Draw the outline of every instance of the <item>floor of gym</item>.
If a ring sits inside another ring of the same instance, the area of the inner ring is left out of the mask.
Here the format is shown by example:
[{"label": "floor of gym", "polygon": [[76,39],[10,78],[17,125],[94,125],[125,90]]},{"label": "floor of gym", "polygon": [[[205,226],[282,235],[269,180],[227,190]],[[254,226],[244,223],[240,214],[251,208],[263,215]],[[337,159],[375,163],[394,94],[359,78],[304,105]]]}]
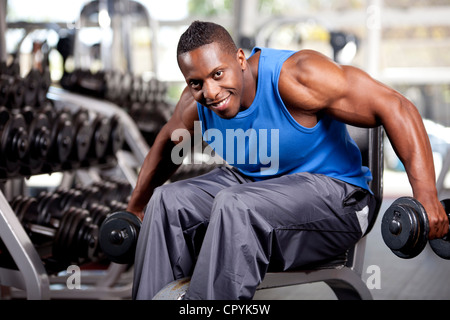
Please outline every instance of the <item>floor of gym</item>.
[{"label": "floor of gym", "polygon": [[[402,173],[386,171],[384,177],[384,193],[382,206],[375,224],[372,230],[367,237],[366,251],[362,278],[365,282],[373,273],[368,267],[374,265],[379,267],[380,274],[379,289],[371,289],[372,296],[376,300],[445,300],[450,299],[450,261],[437,257],[428,245],[421,254],[412,259],[407,260],[396,257],[384,243],[381,234],[381,218],[385,211],[395,199],[401,196],[410,196],[412,193],[407,181],[406,175]],[[310,284],[263,290],[256,293],[255,300],[262,300],[281,299],[285,300],[308,299],[336,299],[335,295],[325,283]]]}]

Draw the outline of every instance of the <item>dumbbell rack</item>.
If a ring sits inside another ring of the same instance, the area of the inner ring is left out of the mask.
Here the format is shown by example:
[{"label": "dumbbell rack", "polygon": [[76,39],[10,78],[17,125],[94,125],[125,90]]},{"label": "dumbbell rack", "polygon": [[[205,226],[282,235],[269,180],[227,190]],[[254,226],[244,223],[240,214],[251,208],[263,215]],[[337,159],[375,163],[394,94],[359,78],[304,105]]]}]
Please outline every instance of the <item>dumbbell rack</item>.
[{"label": "dumbbell rack", "polygon": [[[87,272],[81,275],[82,289],[70,289],[65,284],[69,275],[49,275],[46,270],[38,253],[15,213],[12,209],[4,194],[0,190],[0,232],[1,238],[15,264],[14,266],[0,267],[0,285],[12,288],[12,295],[20,297],[23,293],[27,299],[92,299],[129,298],[131,293],[132,276],[126,265],[110,264],[107,270],[103,272],[91,273]],[[142,163],[148,151],[149,147],[132,118],[122,109],[113,103],[73,93],[57,88],[51,87],[47,95],[49,99],[77,108],[81,106],[91,111],[107,116],[118,115],[124,129],[124,139],[132,152],[120,150],[116,153],[117,163],[117,169],[124,175],[131,186],[135,185],[137,179],[136,168]],[[76,170],[76,174],[85,181],[92,180],[98,180],[99,176],[93,167],[86,170]],[[23,290],[14,292],[14,288]],[[71,174],[67,173],[70,179]]]}]

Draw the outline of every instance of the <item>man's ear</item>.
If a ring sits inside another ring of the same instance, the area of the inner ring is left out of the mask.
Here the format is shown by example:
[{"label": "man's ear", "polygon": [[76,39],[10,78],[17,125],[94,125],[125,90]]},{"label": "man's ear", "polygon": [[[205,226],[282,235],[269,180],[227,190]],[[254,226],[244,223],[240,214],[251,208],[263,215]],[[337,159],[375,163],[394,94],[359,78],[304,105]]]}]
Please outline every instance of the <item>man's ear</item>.
[{"label": "man's ear", "polygon": [[239,48],[236,53],[236,57],[240,65],[242,70],[245,70],[247,67],[247,60],[245,56],[245,54],[242,48]]}]

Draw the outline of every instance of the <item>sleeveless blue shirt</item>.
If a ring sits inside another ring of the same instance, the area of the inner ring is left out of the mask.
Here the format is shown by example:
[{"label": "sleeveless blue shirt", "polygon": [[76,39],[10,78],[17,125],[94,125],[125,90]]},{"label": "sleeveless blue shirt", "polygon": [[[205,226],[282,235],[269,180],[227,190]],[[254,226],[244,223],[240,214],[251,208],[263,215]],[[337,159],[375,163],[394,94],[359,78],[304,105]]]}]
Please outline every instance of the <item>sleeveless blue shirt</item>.
[{"label": "sleeveless blue shirt", "polygon": [[281,98],[278,88],[279,75],[283,64],[295,51],[281,50],[265,48],[253,48],[252,55],[260,49],[256,95],[253,102],[249,108],[238,113],[234,118],[228,119],[221,118],[212,111],[198,103],[197,107],[202,130],[203,139],[225,160],[245,175],[257,180],[266,179],[299,172],[307,172],[326,175],[369,190],[368,183],[372,178],[371,173],[367,167],[362,166],[361,154],[356,144],[349,135],[345,124],[325,115],[319,119],[317,124],[311,128],[300,125],[290,114]]}]

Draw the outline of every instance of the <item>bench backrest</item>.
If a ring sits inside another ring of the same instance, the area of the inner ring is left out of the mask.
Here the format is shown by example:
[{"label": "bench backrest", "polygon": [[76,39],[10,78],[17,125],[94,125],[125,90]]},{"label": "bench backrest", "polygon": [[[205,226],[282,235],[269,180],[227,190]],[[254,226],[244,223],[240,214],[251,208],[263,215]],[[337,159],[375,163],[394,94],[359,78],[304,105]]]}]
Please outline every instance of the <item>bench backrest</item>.
[{"label": "bench backrest", "polygon": [[369,225],[366,234],[370,231],[374,224],[383,199],[383,130],[381,126],[374,128],[361,128],[348,125],[348,129],[349,133],[352,138],[357,144],[360,149],[362,156],[362,161],[363,165],[369,167],[373,175],[373,179],[369,185],[377,201],[376,211],[371,221],[369,221]]}]

